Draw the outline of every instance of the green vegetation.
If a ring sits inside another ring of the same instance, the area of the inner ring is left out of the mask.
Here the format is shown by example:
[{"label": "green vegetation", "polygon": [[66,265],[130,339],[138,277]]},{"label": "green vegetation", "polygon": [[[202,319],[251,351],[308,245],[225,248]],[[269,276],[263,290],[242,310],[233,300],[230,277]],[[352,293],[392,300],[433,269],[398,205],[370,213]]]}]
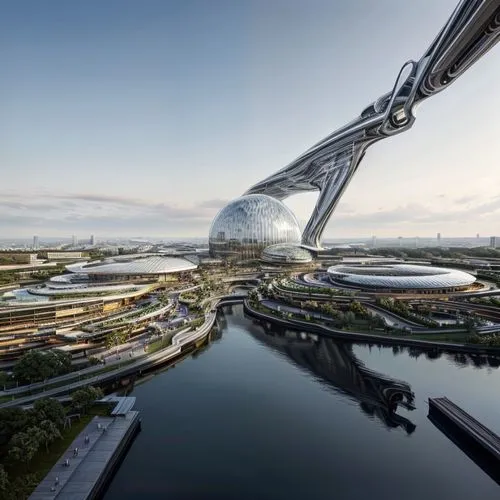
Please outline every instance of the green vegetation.
[{"label": "green vegetation", "polygon": [[19,276],[19,272],[17,271],[1,271],[0,274],[0,286],[18,283],[20,279]]},{"label": "green vegetation", "polygon": [[116,329],[130,327],[134,323],[141,322],[141,317],[159,310],[166,306],[159,302],[143,307],[142,307],[132,312],[128,313],[124,316],[120,318],[97,322],[99,324],[88,324],[81,327],[82,331],[93,333],[99,330]]},{"label": "green vegetation", "polygon": [[[252,297],[249,301],[250,305],[255,309],[284,319],[295,319],[323,325],[329,327],[348,330],[352,327],[357,331],[371,331],[376,328],[385,328],[385,323],[382,318],[370,314],[363,305],[356,301],[354,305],[350,304],[348,305],[342,304],[342,309],[337,308],[335,304],[310,301],[302,302],[298,305],[294,304],[293,300],[283,301],[293,305],[298,306],[304,311],[301,313],[297,313],[285,311],[278,311],[272,308],[267,307]],[[324,318],[318,318],[314,316],[318,313],[324,315]]]},{"label": "green vegetation", "polygon": [[24,410],[20,408],[6,408],[0,409],[0,462],[4,465],[0,465],[0,499],[5,500],[15,500],[27,498],[36,486],[54,465],[74,439],[83,429],[95,414],[107,414],[108,407],[93,407],[96,398],[102,397],[102,392],[98,389],[88,388],[74,393],[71,407],[71,411],[84,409],[87,414],[81,417],[79,421],[65,428],[66,412],[63,406],[56,399],[43,399],[36,401],[32,409]]},{"label": "green vegetation", "polygon": [[22,384],[38,382],[60,375],[67,373],[71,370],[71,355],[57,350],[43,351],[39,351],[32,350],[23,355],[14,366],[13,373],[15,380]]},{"label": "green vegetation", "polygon": [[278,291],[286,291],[297,292],[312,295],[323,295],[328,297],[343,296],[352,297],[356,295],[356,291],[350,291],[338,289],[330,287],[323,287],[311,285],[309,286],[296,283],[287,278],[282,278],[277,280],[274,285]]},{"label": "green vegetation", "polygon": [[181,328],[167,333],[161,336],[161,338],[155,341],[151,342],[147,345],[147,353],[152,354],[161,350],[171,345],[172,338],[177,332],[181,330]]},{"label": "green vegetation", "polygon": [[480,345],[492,347],[500,347],[500,335],[493,334],[491,335],[474,335],[467,338],[468,343]]},{"label": "green vegetation", "polygon": [[376,302],[378,306],[383,308],[395,314],[414,322],[430,328],[439,328],[439,323],[431,319],[420,314],[415,313],[407,303],[403,301],[397,300],[392,299],[394,298],[377,298]]},{"label": "green vegetation", "polygon": [[110,349],[119,345],[126,343],[130,338],[133,328],[134,327],[130,326],[125,330],[115,331],[107,335],[106,340],[106,349]]},{"label": "green vegetation", "polygon": [[103,393],[101,389],[90,386],[83,388],[76,391],[72,394],[72,398],[71,407],[73,411],[81,413],[86,414],[95,401],[103,397]]}]

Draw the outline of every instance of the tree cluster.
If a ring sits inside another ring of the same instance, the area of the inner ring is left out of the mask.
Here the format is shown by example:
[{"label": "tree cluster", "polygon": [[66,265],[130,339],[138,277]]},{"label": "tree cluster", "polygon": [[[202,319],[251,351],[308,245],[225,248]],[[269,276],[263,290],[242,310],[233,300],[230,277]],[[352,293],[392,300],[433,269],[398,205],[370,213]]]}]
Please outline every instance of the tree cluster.
[{"label": "tree cluster", "polygon": [[439,327],[438,322],[414,312],[411,308],[406,302],[389,298],[377,298],[376,303],[381,307],[400,316],[415,322],[421,324],[430,328],[434,328]]},{"label": "tree cluster", "polygon": [[75,391],[72,395],[71,407],[73,411],[82,413],[86,414],[92,406],[96,400],[103,398],[103,393],[101,389],[95,387],[89,386]]},{"label": "tree cluster", "polygon": [[38,480],[35,476],[29,474],[11,479],[8,472],[9,468],[22,466],[26,469],[40,449],[44,449],[47,453],[52,442],[62,437],[61,432],[64,424],[65,414],[62,404],[54,399],[40,399],[35,402],[32,409],[26,410],[17,407],[0,409],[0,461],[7,466],[7,470],[0,464],[0,498],[5,499],[25,497]]},{"label": "tree cluster", "polygon": [[474,335],[467,338],[467,343],[482,345],[493,347],[500,347],[500,335],[491,334],[493,335]]},{"label": "tree cluster", "polygon": [[60,375],[67,373],[71,370],[71,358],[69,354],[56,350],[45,351],[37,350],[32,350],[23,355],[18,362],[14,365],[13,372],[14,378],[20,383],[31,383],[38,382]]},{"label": "tree cluster", "polygon": [[[6,500],[26,498],[41,478],[34,474],[30,474],[30,464],[39,453],[48,452],[52,443],[61,438],[66,418],[66,411],[60,402],[54,399],[44,398],[36,401],[31,409],[24,410],[18,407],[0,408],[0,499]],[[86,413],[97,399],[102,398],[103,394],[100,388],[87,387],[72,393],[71,411]]]}]

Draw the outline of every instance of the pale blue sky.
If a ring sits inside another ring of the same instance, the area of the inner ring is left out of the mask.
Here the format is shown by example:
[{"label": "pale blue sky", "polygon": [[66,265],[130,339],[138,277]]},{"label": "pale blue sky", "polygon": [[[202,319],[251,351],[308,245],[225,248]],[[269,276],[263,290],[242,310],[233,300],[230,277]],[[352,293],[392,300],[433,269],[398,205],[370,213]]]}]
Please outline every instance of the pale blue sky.
[{"label": "pale blue sky", "polygon": [[[418,59],[451,13],[457,0],[343,0],[300,0],[210,1],[124,0],[48,1],[4,0],[0,20],[0,236],[93,234],[100,235],[205,236],[214,215],[221,206],[287,163],[324,136],[351,119],[378,96],[391,89],[401,64],[409,58]],[[422,105],[413,130],[371,147],[325,232],[325,237],[434,235],[437,231],[449,236],[498,234],[500,174],[498,168],[500,45],[448,89]],[[304,195],[286,200],[301,221],[307,219],[316,195]]]}]

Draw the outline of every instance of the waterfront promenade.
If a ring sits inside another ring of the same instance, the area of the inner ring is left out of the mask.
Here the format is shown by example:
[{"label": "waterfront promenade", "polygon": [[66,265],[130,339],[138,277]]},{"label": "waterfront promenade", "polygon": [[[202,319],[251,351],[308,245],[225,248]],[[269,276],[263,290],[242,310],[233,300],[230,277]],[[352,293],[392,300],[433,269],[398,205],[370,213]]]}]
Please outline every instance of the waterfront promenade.
[{"label": "waterfront promenade", "polygon": [[[29,498],[33,500],[87,500],[99,498],[106,483],[112,474],[116,465],[139,429],[140,425],[139,411],[128,410],[123,413],[110,417],[95,417],[77,437],[47,475],[37,487]],[[117,408],[121,405],[128,409],[135,402],[135,398],[114,398]]]},{"label": "waterfront promenade", "polygon": [[230,295],[210,299],[211,310],[205,314],[205,322],[197,328],[186,327],[174,335],[170,345],[154,353],[142,356],[112,370],[81,380],[49,389],[40,393],[23,396],[0,404],[0,408],[27,405],[40,398],[63,396],[87,385],[100,385],[120,377],[135,374],[162,364],[178,356],[188,347],[195,344],[209,334],[216,321],[216,307],[225,303],[242,302],[242,297]]},{"label": "waterfront promenade", "polygon": [[[247,314],[263,321],[280,325],[286,328],[300,330],[354,342],[358,341],[363,342],[370,342],[391,345],[405,345],[430,349],[444,349],[448,351],[490,355],[496,355],[500,354],[500,349],[477,345],[463,344],[448,342],[422,340],[411,338],[411,336],[396,336],[373,333],[358,332],[350,330],[348,331],[324,325],[319,323],[291,318],[282,318],[267,312],[260,311],[254,308],[245,299],[244,304],[244,309]],[[428,330],[427,333],[432,333],[432,330]],[[275,310],[275,315],[279,312]]]}]

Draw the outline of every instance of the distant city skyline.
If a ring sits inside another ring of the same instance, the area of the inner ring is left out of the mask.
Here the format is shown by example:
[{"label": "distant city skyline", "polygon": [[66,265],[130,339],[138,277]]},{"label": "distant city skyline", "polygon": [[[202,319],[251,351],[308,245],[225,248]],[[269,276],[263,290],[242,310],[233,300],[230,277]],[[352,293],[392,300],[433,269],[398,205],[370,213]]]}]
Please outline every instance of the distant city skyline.
[{"label": "distant city skyline", "polygon": [[[241,195],[249,186],[288,163],[308,147],[359,113],[360,109],[390,87],[403,61],[421,55],[456,5],[456,0],[422,1],[417,5],[390,0],[335,3],[319,0],[309,2],[294,0],[231,2],[225,0],[179,2],[152,0],[142,3],[127,0],[91,1],[80,4],[52,0],[42,4],[32,1],[6,6],[0,19],[1,63],[7,69],[0,83],[0,161],[3,175],[0,190],[0,234],[3,238],[84,235],[182,237],[206,237],[212,218],[228,201]],[[418,121],[412,131],[372,147],[325,231],[325,239],[423,236],[497,235],[500,206],[500,173],[491,167],[497,162],[494,145],[500,132],[494,111],[499,105],[500,51],[494,49],[446,91],[418,110]],[[303,225],[313,207],[316,193],[294,197],[286,202]]]}]

